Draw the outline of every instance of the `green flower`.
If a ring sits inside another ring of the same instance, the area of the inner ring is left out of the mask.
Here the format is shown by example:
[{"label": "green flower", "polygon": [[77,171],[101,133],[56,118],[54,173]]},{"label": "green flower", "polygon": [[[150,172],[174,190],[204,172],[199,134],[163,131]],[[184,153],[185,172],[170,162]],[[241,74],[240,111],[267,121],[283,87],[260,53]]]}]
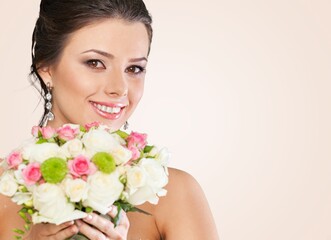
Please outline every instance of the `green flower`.
[{"label": "green flower", "polygon": [[100,153],[96,153],[92,158],[92,162],[95,163],[95,164],[101,172],[108,174],[112,173],[116,168],[116,164],[114,159],[109,153],[103,152],[98,152]]},{"label": "green flower", "polygon": [[55,157],[45,160],[41,165],[41,173],[46,182],[55,184],[60,182],[64,179],[66,175],[68,170],[66,161],[63,159]]}]

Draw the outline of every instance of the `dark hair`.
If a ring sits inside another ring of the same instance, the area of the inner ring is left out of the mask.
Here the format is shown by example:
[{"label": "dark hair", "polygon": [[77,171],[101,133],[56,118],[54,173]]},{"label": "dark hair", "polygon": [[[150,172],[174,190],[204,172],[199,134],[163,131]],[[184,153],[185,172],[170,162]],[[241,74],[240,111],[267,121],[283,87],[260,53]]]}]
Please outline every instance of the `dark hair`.
[{"label": "dark hair", "polygon": [[[95,0],[91,1],[87,0],[41,0],[39,17],[36,22],[32,37],[32,57],[31,74],[35,79],[32,84],[39,83],[41,87],[40,92],[46,104],[45,97],[47,91],[47,87],[38,73],[38,69],[48,65],[56,63],[62,52],[69,35],[83,27],[102,19],[109,18],[122,19],[131,22],[142,22],[146,27],[150,43],[152,42],[153,31],[151,26],[152,19],[142,0]],[[44,107],[44,112],[40,125],[48,110]]]}]

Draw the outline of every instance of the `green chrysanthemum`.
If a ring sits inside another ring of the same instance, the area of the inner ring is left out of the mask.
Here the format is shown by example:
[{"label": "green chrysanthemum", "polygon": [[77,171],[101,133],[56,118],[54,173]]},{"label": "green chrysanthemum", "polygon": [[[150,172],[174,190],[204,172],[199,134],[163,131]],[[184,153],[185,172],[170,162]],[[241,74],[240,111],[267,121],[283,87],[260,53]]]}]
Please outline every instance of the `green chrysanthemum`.
[{"label": "green chrysanthemum", "polygon": [[114,159],[109,153],[103,152],[98,152],[100,153],[96,153],[92,158],[92,162],[95,163],[95,164],[101,172],[108,174],[112,173],[116,168],[116,164]]},{"label": "green chrysanthemum", "polygon": [[67,168],[67,164],[65,160],[60,158],[55,157],[45,160],[41,165],[41,173],[46,182],[51,183],[58,183],[62,181],[65,177],[67,173],[68,169]]}]

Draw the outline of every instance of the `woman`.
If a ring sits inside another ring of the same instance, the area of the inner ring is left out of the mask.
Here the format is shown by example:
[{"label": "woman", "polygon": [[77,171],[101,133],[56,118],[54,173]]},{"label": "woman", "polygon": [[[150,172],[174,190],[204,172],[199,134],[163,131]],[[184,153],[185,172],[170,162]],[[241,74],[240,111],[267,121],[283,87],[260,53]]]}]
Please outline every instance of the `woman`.
[{"label": "woman", "polygon": [[[45,112],[40,125],[47,125],[56,128],[66,123],[85,124],[91,122],[98,121],[108,125],[114,130],[118,129],[125,124],[137,106],[143,93],[145,75],[152,38],[151,18],[142,0],[96,0],[92,1],[72,0],[42,0],[40,6],[40,14],[33,35],[32,60],[32,73],[42,88],[42,95],[45,100]],[[169,169],[169,182],[167,186],[168,193],[166,197],[161,198],[158,205],[145,204],[139,207],[152,214],[152,216],[136,213],[121,213],[121,221],[115,229],[111,222],[95,214],[91,214],[84,219],[66,223],[57,226],[52,224],[37,224],[33,226],[26,236],[26,240],[68,239],[79,231],[91,239],[218,239],[215,226],[207,202],[201,189],[196,181],[187,173],[174,169]],[[17,214],[19,207],[6,198],[0,197],[0,240],[12,239],[12,228],[22,228],[24,223]],[[116,212],[115,207],[108,215],[115,216]]]}]

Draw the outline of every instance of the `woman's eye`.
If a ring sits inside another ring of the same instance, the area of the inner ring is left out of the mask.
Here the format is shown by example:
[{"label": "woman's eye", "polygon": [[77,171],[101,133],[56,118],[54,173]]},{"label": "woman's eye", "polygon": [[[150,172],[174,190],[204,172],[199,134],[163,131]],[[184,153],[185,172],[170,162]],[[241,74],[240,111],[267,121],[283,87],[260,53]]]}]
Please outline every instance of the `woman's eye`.
[{"label": "woman's eye", "polygon": [[92,60],[88,60],[86,63],[88,66],[94,69],[105,69],[105,65],[99,60],[94,60],[94,59]]},{"label": "woman's eye", "polygon": [[143,72],[145,72],[145,68],[141,67],[142,66],[138,66],[134,65],[136,66],[131,66],[126,69],[126,72],[129,73],[135,74],[139,74]]}]

